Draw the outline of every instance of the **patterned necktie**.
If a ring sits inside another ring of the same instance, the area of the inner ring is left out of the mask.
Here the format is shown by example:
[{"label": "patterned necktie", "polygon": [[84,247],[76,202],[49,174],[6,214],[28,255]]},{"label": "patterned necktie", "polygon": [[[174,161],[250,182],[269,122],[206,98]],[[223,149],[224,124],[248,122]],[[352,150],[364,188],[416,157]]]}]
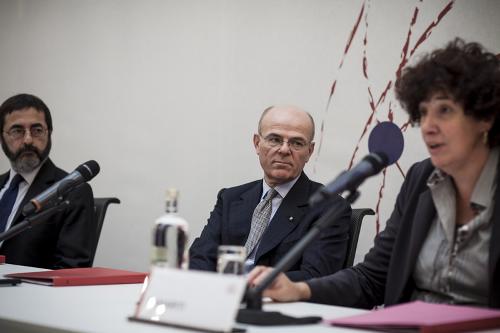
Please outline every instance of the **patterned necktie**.
[{"label": "patterned necktie", "polygon": [[270,189],[266,194],[264,198],[256,207],[253,214],[251,223],[251,227],[249,235],[245,244],[246,254],[247,252],[247,257],[250,255],[254,248],[258,243],[268,225],[271,216],[272,208],[272,199],[279,193],[274,189]]},{"label": "patterned necktie", "polygon": [[24,180],[20,174],[16,174],[12,180],[8,189],[4,193],[0,201],[0,232],[4,231],[6,227],[8,219],[10,215],[17,197],[19,187],[19,183]]}]

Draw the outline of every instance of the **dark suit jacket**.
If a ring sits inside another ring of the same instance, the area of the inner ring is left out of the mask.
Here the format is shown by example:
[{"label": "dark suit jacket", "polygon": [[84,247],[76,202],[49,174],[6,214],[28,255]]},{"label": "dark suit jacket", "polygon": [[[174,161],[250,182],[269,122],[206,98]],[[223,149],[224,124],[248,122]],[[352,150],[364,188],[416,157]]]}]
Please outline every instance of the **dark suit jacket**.
[{"label": "dark suit jacket", "polygon": [[[72,204],[63,211],[57,213],[43,222],[5,241],[0,248],[0,254],[6,255],[7,263],[53,269],[58,268],[91,266],[91,253],[96,235],[96,223],[92,190],[88,184],[84,184],[71,192],[67,197]],[[49,158],[42,166],[30,187],[21,204],[11,226],[24,221],[21,213],[22,207],[34,197],[68,174],[66,172],[56,167]],[[4,184],[8,180],[9,172],[0,176],[0,184]]]},{"label": "dark suit jacket", "polygon": [[[218,245],[244,245],[249,234],[253,212],[262,197],[262,179],[253,182],[220,191],[215,207],[199,238],[195,240],[190,249],[190,269],[216,271],[217,249]],[[312,225],[312,221],[303,218],[309,210],[308,205],[308,198],[322,185],[308,179],[307,175],[302,174],[283,200],[263,236],[256,254],[255,265],[274,266],[308,231]],[[330,274],[342,268],[346,254],[351,209],[345,200],[338,195],[332,204],[338,206],[340,217],[332,226],[327,228],[322,232],[320,237],[307,247],[299,261],[292,266],[287,274],[292,280],[301,280]]]},{"label": "dark suit jacket", "polygon": [[[414,165],[409,171],[398,196],[393,213],[387,222],[385,230],[376,236],[374,246],[366,256],[364,262],[350,269],[343,270],[331,276],[320,279],[315,279],[308,282],[312,292],[312,301],[323,303],[355,307],[369,308],[382,304],[391,305],[409,301],[415,288],[412,276],[416,261],[436,213],[430,191],[425,183],[434,168],[428,159]],[[495,204],[492,220],[492,231],[489,254],[489,270],[490,290],[489,307],[500,308],[500,242],[500,186],[496,185]]]}]

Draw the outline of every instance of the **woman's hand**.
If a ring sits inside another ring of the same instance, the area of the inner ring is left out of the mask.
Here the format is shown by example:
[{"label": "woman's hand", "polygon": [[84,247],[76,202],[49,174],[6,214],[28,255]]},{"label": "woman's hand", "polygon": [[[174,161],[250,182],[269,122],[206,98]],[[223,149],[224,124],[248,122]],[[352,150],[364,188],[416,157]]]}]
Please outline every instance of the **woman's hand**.
[{"label": "woman's hand", "polygon": [[[303,282],[291,282],[286,275],[281,272],[264,292],[263,297],[269,297],[275,301],[288,302],[304,300],[308,300],[311,296],[311,292],[309,286]],[[257,266],[247,275],[249,287],[252,287],[259,284],[272,269],[271,267]]]}]

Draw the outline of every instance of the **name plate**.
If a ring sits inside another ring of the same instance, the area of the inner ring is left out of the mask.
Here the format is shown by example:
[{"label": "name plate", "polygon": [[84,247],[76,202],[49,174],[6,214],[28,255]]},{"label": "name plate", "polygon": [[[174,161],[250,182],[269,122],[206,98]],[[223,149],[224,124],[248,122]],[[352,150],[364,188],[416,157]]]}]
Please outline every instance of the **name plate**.
[{"label": "name plate", "polygon": [[145,283],[134,315],[129,319],[136,320],[186,327],[219,332],[231,332],[234,324],[237,313],[246,285],[246,278],[242,276],[219,274],[211,272],[191,271],[159,267],[153,267],[148,279]]}]

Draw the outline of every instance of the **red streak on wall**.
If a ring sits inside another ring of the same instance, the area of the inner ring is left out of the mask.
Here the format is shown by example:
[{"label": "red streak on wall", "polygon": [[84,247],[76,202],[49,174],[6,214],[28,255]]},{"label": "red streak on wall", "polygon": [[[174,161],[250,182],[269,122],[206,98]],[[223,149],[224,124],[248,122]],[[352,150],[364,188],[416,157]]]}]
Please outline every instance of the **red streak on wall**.
[{"label": "red streak on wall", "polygon": [[[413,31],[419,15],[419,5],[424,0],[420,0],[413,10],[413,14],[409,23],[407,34],[401,50],[401,59],[395,71],[394,78],[388,81],[384,89],[378,98],[374,98],[369,81],[369,60],[366,52],[368,45],[368,35],[369,29],[368,20],[370,5],[370,1],[366,0],[362,3],[360,10],[346,42],[341,60],[338,67],[338,71],[341,70],[354,40],[362,19],[364,19],[364,25],[365,29],[363,39],[363,54],[361,66],[362,71],[362,75],[368,83],[367,92],[367,98],[370,112],[362,127],[361,133],[354,148],[348,165],[348,169],[352,168],[361,143],[374,119],[377,123],[383,121],[376,118],[378,107],[384,103],[388,93],[393,87],[393,81],[400,77],[405,66],[418,49],[431,35],[433,31],[450,11],[453,7],[455,0],[451,0],[438,14],[436,19],[429,24],[409,52]],[[338,81],[334,78],[325,108],[325,116],[321,122],[320,137],[318,147],[317,161],[320,155],[326,126],[325,122],[326,114],[328,115]],[[385,187],[386,174],[387,168],[382,173],[383,176],[381,185],[379,189],[376,207],[376,230],[378,234],[380,228],[379,213],[379,209],[383,196],[383,191]],[[393,121],[394,117],[391,101],[387,108],[387,120]],[[405,132],[410,124],[408,120],[407,122],[400,126],[401,130]],[[398,162],[396,166],[403,177],[405,177],[405,173],[401,168]],[[365,10],[367,3],[369,7]]]}]

